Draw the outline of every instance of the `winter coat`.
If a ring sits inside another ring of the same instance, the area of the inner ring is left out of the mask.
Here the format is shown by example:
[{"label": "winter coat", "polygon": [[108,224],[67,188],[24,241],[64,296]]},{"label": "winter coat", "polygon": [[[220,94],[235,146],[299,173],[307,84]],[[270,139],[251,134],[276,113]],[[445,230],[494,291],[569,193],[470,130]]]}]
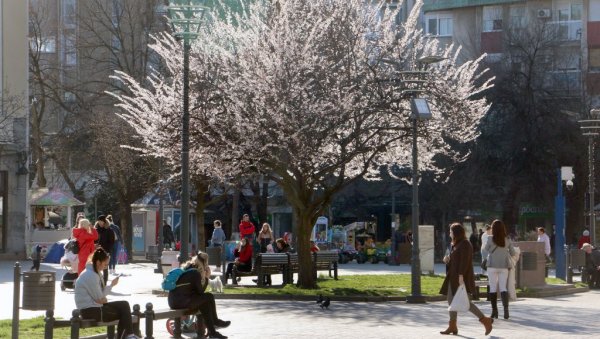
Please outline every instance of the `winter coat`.
[{"label": "winter coat", "polygon": [[237,248],[234,250],[234,256],[238,258],[240,263],[246,265],[250,265],[251,267],[253,253],[252,246],[248,244],[240,249],[239,251]]},{"label": "winter coat", "polygon": [[471,243],[467,239],[463,239],[456,244],[452,246],[449,261],[446,265],[446,276],[439,293],[447,296],[449,285],[454,296],[459,286],[459,275],[463,275],[463,279],[467,292],[471,294],[475,291],[475,284],[473,268],[473,251]]},{"label": "winter coat", "polygon": [[190,305],[195,297],[204,293],[208,284],[208,278],[203,285],[201,275],[199,271],[194,269],[187,271],[181,275],[177,281],[177,287],[169,292],[168,297],[168,304],[171,309],[185,309],[190,308]]},{"label": "winter coat", "polygon": [[91,228],[91,233],[88,233],[86,229],[82,228],[73,228],[73,236],[76,238],[79,245],[78,260],[78,274],[81,274],[85,267],[89,256],[92,254],[95,248],[94,242],[98,239],[98,233],[95,228]]},{"label": "winter coat", "polygon": [[255,231],[255,227],[254,224],[249,221],[242,221],[239,226],[240,236],[243,237],[247,235],[253,235]]},{"label": "winter coat", "polygon": [[497,246],[495,242],[493,237],[489,237],[486,245],[485,250],[488,254],[487,259],[488,257],[487,267],[494,268],[504,268],[509,269],[513,266],[511,257],[515,254],[515,250],[511,240],[507,237],[505,240],[505,246],[503,247]]}]

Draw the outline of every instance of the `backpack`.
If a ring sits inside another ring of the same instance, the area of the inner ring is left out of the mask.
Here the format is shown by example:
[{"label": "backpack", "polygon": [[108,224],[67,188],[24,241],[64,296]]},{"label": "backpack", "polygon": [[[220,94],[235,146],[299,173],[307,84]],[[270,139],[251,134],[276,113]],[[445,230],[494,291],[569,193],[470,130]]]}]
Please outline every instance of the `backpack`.
[{"label": "backpack", "polygon": [[185,270],[181,268],[175,268],[170,271],[164,279],[161,285],[162,289],[166,291],[170,291],[176,289],[174,288],[178,287],[177,282],[177,281],[180,277],[184,273],[194,269],[194,268],[187,269]]},{"label": "backpack", "polygon": [[74,254],[78,254],[80,249],[76,238],[71,238],[64,247],[67,251],[68,250]]}]

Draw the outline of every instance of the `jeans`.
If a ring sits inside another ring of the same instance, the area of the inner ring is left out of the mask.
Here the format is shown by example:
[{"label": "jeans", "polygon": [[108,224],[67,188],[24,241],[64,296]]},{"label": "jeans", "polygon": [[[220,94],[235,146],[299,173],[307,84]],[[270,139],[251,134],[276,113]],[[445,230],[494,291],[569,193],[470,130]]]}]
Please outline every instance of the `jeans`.
[{"label": "jeans", "polygon": [[93,307],[80,310],[82,319],[93,319],[97,321],[108,322],[119,320],[117,327],[117,338],[121,339],[128,335],[133,334],[133,329],[130,305],[127,301],[113,301],[105,304],[101,307]]},{"label": "jeans", "polygon": [[116,266],[118,253],[119,248],[120,244],[118,242],[116,243],[115,243],[112,249],[110,254],[109,269],[110,269],[114,270]]}]

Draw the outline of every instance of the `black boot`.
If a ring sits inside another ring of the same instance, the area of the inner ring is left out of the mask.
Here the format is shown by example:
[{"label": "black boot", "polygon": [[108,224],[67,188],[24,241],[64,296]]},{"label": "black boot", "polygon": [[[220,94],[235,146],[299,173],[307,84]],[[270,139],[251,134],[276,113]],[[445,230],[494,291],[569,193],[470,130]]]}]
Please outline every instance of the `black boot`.
[{"label": "black boot", "polygon": [[501,292],[501,299],[504,310],[504,319],[509,319],[509,303],[508,292]]},{"label": "black boot", "polygon": [[495,292],[490,292],[489,294],[489,298],[491,302],[492,309],[492,313],[490,317],[491,318],[498,318],[497,298],[497,293]]}]

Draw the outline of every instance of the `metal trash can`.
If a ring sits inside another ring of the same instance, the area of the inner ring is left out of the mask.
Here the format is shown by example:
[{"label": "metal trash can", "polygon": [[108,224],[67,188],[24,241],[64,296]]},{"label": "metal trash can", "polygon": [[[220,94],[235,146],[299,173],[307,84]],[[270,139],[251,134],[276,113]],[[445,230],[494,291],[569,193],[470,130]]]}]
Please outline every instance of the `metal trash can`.
[{"label": "metal trash can", "polygon": [[149,245],[147,250],[146,257],[149,260],[153,262],[155,262],[159,259],[158,254],[158,249],[159,249],[157,245]]},{"label": "metal trash can", "polygon": [[55,272],[41,271],[36,272],[25,272],[22,274],[23,280],[22,305],[21,309],[30,310],[54,310],[55,288]]},{"label": "metal trash can", "polygon": [[166,277],[166,276],[170,270],[179,266],[178,257],[178,256],[180,252],[178,251],[163,251],[162,253],[161,260],[161,264],[163,276]]}]

